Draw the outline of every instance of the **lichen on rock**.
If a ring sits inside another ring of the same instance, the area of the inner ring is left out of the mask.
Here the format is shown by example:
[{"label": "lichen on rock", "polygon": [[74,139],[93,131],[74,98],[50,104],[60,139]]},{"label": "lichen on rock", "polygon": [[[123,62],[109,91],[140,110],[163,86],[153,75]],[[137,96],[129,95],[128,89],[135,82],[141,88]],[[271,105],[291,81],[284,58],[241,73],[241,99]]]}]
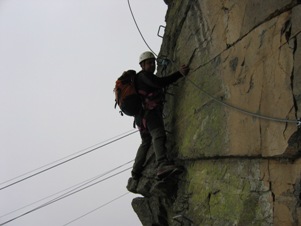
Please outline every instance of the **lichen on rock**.
[{"label": "lichen on rock", "polygon": [[143,225],[177,226],[184,225],[301,225],[301,198],[300,155],[301,133],[296,124],[300,117],[301,95],[301,22],[301,6],[298,0],[269,0],[265,1],[233,0],[182,0],[180,1],[165,1],[168,6],[165,32],[159,56],[168,56],[171,62],[167,68],[167,72],[175,71],[182,64],[189,64],[191,71],[189,76],[168,89],[167,101],[164,111],[166,115],[165,121],[168,132],[168,144],[169,154],[177,164],[185,166],[185,172],[176,178],[175,190],[168,195],[153,195],[151,189],[156,181],[152,174],[155,164],[151,149],[143,176],[139,184],[145,196],[134,199],[132,205]]}]

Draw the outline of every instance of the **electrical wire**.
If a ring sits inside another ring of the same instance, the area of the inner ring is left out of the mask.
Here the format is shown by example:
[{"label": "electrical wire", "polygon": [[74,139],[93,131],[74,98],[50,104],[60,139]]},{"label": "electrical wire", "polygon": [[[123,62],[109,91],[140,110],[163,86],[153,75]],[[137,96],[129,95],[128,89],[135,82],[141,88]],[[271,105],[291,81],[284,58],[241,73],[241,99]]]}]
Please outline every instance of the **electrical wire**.
[{"label": "electrical wire", "polygon": [[118,169],[123,167],[128,164],[134,161],[135,160],[131,160],[131,161],[125,163],[106,172],[102,174],[86,180],[82,182],[65,189],[48,196],[32,203],[24,206],[0,216],[0,218],[2,218],[11,214],[18,211],[33,205],[38,203],[49,198],[62,193],[66,191],[68,191],[69,194],[70,192],[80,188],[81,187],[96,180],[97,179],[106,175]]},{"label": "electrical wire", "polygon": [[[39,171],[23,178],[4,186],[0,188],[0,191],[7,188],[17,184],[33,177],[50,170],[66,163],[83,156],[92,152],[96,150],[104,147],[115,142],[131,135],[138,132],[138,130],[135,130],[131,132],[114,139],[96,147],[77,155],[73,157],[58,163],[47,168]],[[1,184],[7,183],[7,181],[2,183]],[[41,167],[37,169],[40,169],[44,167]],[[14,180],[12,179],[8,180],[10,181]],[[33,171],[29,171],[31,172],[35,171],[34,169]],[[18,178],[22,176],[17,177]],[[26,174],[21,174],[24,175]],[[49,165],[48,163],[47,165]]]},{"label": "electrical wire", "polygon": [[108,205],[115,201],[116,201],[121,198],[124,197],[124,196],[129,194],[129,192],[127,192],[110,201],[90,211],[84,214],[79,217],[75,218],[74,220],[70,221],[67,223],[62,226],[64,226],[68,225],[88,215]]},{"label": "electrical wire", "polygon": [[[77,188],[73,189],[70,191],[66,192],[66,193],[61,195],[50,201],[43,205],[48,205],[58,201],[72,195],[77,193],[88,188],[106,180],[111,178],[131,169],[133,167],[129,167],[119,172],[107,177],[106,178],[99,181],[97,181],[91,184],[92,181],[89,182],[79,186]],[[96,180],[95,178],[94,180]],[[87,186],[84,186],[85,185]]]},{"label": "electrical wire", "polygon": [[[83,153],[47,168],[14,182],[0,188],[0,190],[7,188],[26,180],[38,175],[49,170],[59,166],[82,156],[114,142],[133,134],[139,131],[135,131],[114,140]],[[70,191],[65,194],[29,211],[1,224],[0,225],[4,225],[10,222],[28,214],[49,205],[62,199],[81,191],[97,184],[103,181],[119,174],[133,168],[131,167],[104,179],[84,187],[80,189],[76,188]],[[133,19],[142,39],[149,49],[156,57],[157,55],[150,47],[146,41],[136,21],[135,17],[131,8],[130,1],[128,0],[128,5]],[[2,185],[24,176],[41,169],[45,167],[53,164],[62,160],[62,159],[56,161],[43,166],[28,172],[6,181],[0,183]],[[101,206],[72,221],[68,222],[67,225],[93,212],[128,194],[128,192],[124,194]],[[23,207],[11,212],[1,216],[0,217],[1,218],[19,210],[29,206],[29,205]],[[55,194],[36,202],[35,203],[39,202],[55,195]],[[62,158],[65,159],[74,155],[75,154]],[[82,183],[79,187],[83,187]],[[99,179],[99,176],[95,177]],[[92,181],[96,179],[94,178]],[[57,194],[62,192],[58,192]],[[66,189],[64,190],[70,190]],[[85,150],[88,148],[84,149]],[[78,151],[81,152],[83,151]],[[75,153],[76,154],[79,152]]]},{"label": "electrical wire", "polygon": [[133,131],[135,130],[130,130],[126,132],[125,132],[108,139],[91,146],[81,150],[69,155],[62,158],[54,161],[52,162],[37,168],[27,172],[15,177],[8,180],[0,183],[0,185],[2,185],[14,180],[15,180],[19,178],[29,174],[46,167],[54,164],[65,159],[75,155],[79,153],[94,147],[104,143],[121,136]]},{"label": "electrical wire", "polygon": [[93,186],[97,184],[107,180],[120,174],[126,171],[131,169],[133,167],[130,167],[123,170],[109,176],[99,181],[93,183],[81,188],[76,190],[72,192],[68,192],[43,204],[22,214],[15,217],[0,224],[0,226],[7,224],[22,217],[27,215],[40,209],[56,202],[68,197],[77,193]]},{"label": "electrical wire", "polygon": [[131,169],[133,168],[131,167],[129,167],[125,169],[120,171],[105,178],[99,181],[97,181],[84,187],[77,189],[71,192],[68,192],[48,202],[42,205],[41,205],[39,209],[61,200],[65,198],[75,194],[86,189],[91,187],[99,183],[107,180],[118,175]]},{"label": "electrical wire", "polygon": [[10,179],[6,181],[0,183],[0,185],[2,185],[12,181],[29,174],[46,167],[54,164],[68,158],[84,151],[99,145],[104,143],[121,136],[133,131],[135,130],[131,130],[126,132],[125,132],[103,141],[91,146],[81,150],[69,155],[62,158],[54,161],[45,165],[32,170],[22,174],[16,177]]}]

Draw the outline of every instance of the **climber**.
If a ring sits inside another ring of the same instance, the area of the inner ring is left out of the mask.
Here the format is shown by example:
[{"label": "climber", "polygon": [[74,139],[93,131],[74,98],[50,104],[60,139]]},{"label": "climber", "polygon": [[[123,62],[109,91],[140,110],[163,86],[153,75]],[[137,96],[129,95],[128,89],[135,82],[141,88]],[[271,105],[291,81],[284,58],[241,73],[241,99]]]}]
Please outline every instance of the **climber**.
[{"label": "climber", "polygon": [[156,59],[153,53],[148,51],[141,54],[139,58],[139,63],[142,69],[138,74],[136,82],[136,87],[139,94],[141,95],[143,104],[143,109],[141,113],[135,116],[135,123],[139,129],[142,141],[138,149],[132,171],[132,180],[138,181],[141,175],[146,158],[147,152],[152,143],[154,149],[157,167],[156,175],[160,179],[178,167],[168,160],[166,146],[165,147],[166,137],[162,113],[163,113],[163,105],[164,95],[163,88],[171,84],[189,73],[189,67],[183,64],[178,71],[166,77],[157,77],[154,73],[156,69]]}]

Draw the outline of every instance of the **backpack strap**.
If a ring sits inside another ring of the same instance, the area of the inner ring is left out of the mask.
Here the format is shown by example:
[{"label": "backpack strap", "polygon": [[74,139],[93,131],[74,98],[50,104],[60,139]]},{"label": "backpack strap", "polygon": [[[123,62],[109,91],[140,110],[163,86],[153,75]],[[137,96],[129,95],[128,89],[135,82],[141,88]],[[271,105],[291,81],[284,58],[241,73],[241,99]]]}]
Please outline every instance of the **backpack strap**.
[{"label": "backpack strap", "polygon": [[161,99],[162,98],[158,97],[158,93],[156,92],[147,93],[146,91],[142,90],[138,90],[138,92],[143,98],[143,105],[144,109],[149,110],[151,110],[157,107],[161,101]]}]

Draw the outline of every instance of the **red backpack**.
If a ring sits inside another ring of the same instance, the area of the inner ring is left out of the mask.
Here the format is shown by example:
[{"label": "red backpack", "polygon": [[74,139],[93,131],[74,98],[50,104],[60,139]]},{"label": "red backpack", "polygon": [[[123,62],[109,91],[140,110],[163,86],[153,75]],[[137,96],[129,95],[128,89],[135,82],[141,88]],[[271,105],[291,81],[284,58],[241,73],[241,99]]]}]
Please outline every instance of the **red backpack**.
[{"label": "red backpack", "polygon": [[126,71],[117,79],[114,90],[115,94],[115,109],[117,105],[118,105],[121,111],[120,110],[121,115],[125,114],[129,116],[134,116],[138,114],[142,108],[142,103],[141,98],[138,94],[135,86],[136,76],[137,76],[136,71],[132,70],[127,70],[129,71]]}]

